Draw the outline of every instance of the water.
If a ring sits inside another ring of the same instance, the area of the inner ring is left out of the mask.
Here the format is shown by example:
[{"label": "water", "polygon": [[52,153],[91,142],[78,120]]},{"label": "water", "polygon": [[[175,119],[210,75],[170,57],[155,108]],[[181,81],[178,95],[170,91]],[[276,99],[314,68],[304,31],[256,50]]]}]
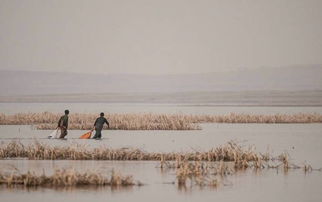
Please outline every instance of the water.
[{"label": "water", "polygon": [[[88,201],[94,199],[98,201],[106,200],[119,201],[238,201],[322,201],[322,195],[320,189],[322,185],[322,172],[317,171],[307,174],[300,170],[292,170],[285,174],[272,169],[257,172],[250,170],[230,176],[225,180],[225,184],[216,189],[192,187],[185,189],[180,189],[175,185],[170,183],[175,181],[175,171],[162,172],[157,167],[159,162],[147,161],[75,161],[59,160],[55,161],[11,160],[0,160],[0,170],[9,170],[14,166],[23,171],[34,170],[41,173],[44,168],[49,175],[56,168],[73,168],[81,170],[98,170],[103,173],[110,172],[113,168],[125,174],[131,174],[136,179],[146,184],[145,186],[122,189],[101,188],[57,189],[44,188],[30,189],[14,189],[0,188],[1,201]],[[112,130],[103,131],[103,140],[81,140],[77,138],[86,131],[73,130],[69,132],[67,140],[50,140],[45,138],[51,131],[34,130],[31,126],[0,126],[0,142],[6,142],[17,139],[26,144],[31,143],[36,140],[53,145],[69,145],[75,143],[85,144],[89,147],[107,146],[114,148],[129,147],[138,148],[148,151],[175,152],[186,151],[205,151],[211,148],[224,144],[228,141],[233,140],[243,145],[256,145],[257,150],[261,152],[269,151],[275,155],[287,151],[292,157],[291,162],[301,165],[306,162],[317,168],[322,167],[321,154],[322,156],[322,124],[202,124],[202,130],[188,131],[132,131]],[[322,107],[236,107],[163,105],[121,104],[66,104],[62,103],[56,104],[15,104],[1,103],[0,107],[1,111],[7,113],[48,111],[60,112],[67,108],[75,112],[98,112],[102,111],[117,113],[140,112],[170,113],[223,114],[231,112],[237,112],[262,114],[312,112],[322,113]]]}]

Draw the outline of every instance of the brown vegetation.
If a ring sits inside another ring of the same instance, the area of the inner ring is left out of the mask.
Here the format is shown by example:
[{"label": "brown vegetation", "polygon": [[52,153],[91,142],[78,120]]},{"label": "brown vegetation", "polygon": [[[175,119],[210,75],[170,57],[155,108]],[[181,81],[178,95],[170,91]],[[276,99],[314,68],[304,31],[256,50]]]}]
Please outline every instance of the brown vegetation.
[{"label": "brown vegetation", "polygon": [[[322,123],[322,115],[315,113],[311,113],[285,114],[263,115],[239,114],[232,113],[225,115],[195,115],[173,114],[158,114],[146,113],[142,114],[138,113],[139,114],[108,114],[107,118],[110,122],[110,129],[121,130],[192,130],[201,129],[198,123]],[[42,113],[20,113],[12,115],[0,114],[0,125],[35,125],[37,129],[55,129],[57,126],[57,122],[61,114],[46,112]],[[98,115],[94,114],[80,114],[76,113],[70,115],[69,129],[87,130],[92,129],[94,122]]]},{"label": "brown vegetation", "polygon": [[7,143],[2,143],[0,146],[0,159],[11,158],[46,159],[53,160],[57,159],[80,160],[158,160],[169,161],[179,159],[186,160],[219,161],[221,160],[226,161],[247,162],[261,159],[266,160],[270,157],[266,154],[257,153],[253,147],[245,148],[232,142],[230,142],[224,145],[217,147],[205,152],[169,153],[147,152],[137,149],[112,149],[105,147],[103,147],[88,149],[85,145],[75,144],[68,146],[52,146],[42,143],[36,142],[26,145],[16,141],[14,141]]},{"label": "brown vegetation", "polygon": [[204,186],[218,187],[220,185],[221,181],[221,180],[224,176],[233,174],[233,170],[231,166],[231,163],[224,162],[222,161],[214,163],[201,161],[197,161],[191,162],[185,161],[178,164],[176,162],[176,177],[178,186],[181,187],[181,186],[185,187],[187,183],[187,181],[190,181],[191,185],[195,185],[203,187]]},{"label": "brown vegetation", "polygon": [[232,175],[240,171],[244,171],[247,169],[261,170],[264,169],[282,169],[286,173],[291,169],[302,169],[306,173],[314,171],[322,171],[322,168],[318,169],[314,169],[308,164],[304,164],[303,166],[299,166],[289,162],[289,157],[287,153],[283,153],[276,158],[254,158],[250,161],[239,159],[235,159],[234,161],[226,162],[222,160],[213,162],[209,161],[200,161],[202,160],[192,161],[182,160],[180,156],[173,162],[160,160],[160,169],[175,169],[176,173],[176,181],[179,188],[185,187],[189,181],[191,186],[196,185],[202,187],[206,186],[215,187],[215,188],[224,183],[224,180],[227,176]]},{"label": "brown vegetation", "polygon": [[[146,114],[110,114],[106,116],[110,123],[110,129],[119,130],[195,130],[201,128],[196,124],[192,123],[188,116],[176,114],[171,115],[161,114],[154,114],[148,113]],[[57,123],[60,116],[60,114],[51,113],[47,112],[41,113],[21,113],[10,115],[0,114],[0,125],[36,125],[36,129],[54,129],[57,127]],[[97,117],[97,114],[79,114],[71,114],[69,120],[69,129],[88,130],[93,128],[93,124]]]},{"label": "brown vegetation", "polygon": [[120,174],[113,171],[112,172],[110,177],[106,177],[98,173],[93,173],[95,172],[88,171],[81,173],[72,169],[67,170],[63,169],[55,170],[54,174],[50,176],[46,176],[45,173],[38,175],[34,172],[29,171],[25,174],[21,174],[17,169],[15,172],[5,173],[0,172],[0,184],[5,184],[9,186],[18,185],[22,185],[26,187],[39,186],[47,186],[64,187],[93,185],[98,186],[131,186],[136,185],[133,180],[132,176],[123,176]]},{"label": "brown vegetation", "polygon": [[[40,159],[56,159],[79,160],[149,160],[160,161],[160,168],[165,169],[175,169],[176,173],[176,182],[179,187],[185,187],[189,181],[191,185],[217,187],[222,184],[225,177],[234,174],[239,171],[249,169],[259,170],[264,169],[282,169],[285,173],[292,169],[303,169],[304,172],[311,172],[315,170],[322,171],[322,169],[313,169],[310,165],[306,164],[300,166],[290,163],[288,153],[283,153],[277,157],[273,157],[268,154],[262,154],[255,151],[254,147],[244,147],[232,142],[217,147],[205,152],[171,153],[155,153],[147,152],[137,149],[111,149],[104,147],[88,149],[83,145],[76,144],[69,146],[52,146],[36,142],[28,145],[24,145],[19,142],[13,141],[6,144],[2,143],[0,146],[0,159],[15,158]],[[81,174],[74,171],[59,170],[52,176],[46,177],[45,175],[37,176],[33,173],[29,172],[26,174],[0,174],[0,183],[9,185],[20,184],[27,186],[67,186],[90,185],[99,185],[103,186],[114,185],[134,185],[132,178],[112,174],[111,178],[105,178],[100,175],[94,173]]]}]

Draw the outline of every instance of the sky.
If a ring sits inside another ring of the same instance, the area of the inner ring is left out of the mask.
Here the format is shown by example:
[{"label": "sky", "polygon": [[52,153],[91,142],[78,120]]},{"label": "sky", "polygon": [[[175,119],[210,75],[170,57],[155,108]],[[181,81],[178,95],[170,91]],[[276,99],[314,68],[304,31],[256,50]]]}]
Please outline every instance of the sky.
[{"label": "sky", "polygon": [[106,0],[67,0],[23,0],[0,0],[0,70],[24,70],[116,74],[167,74],[200,73],[234,70],[242,68],[262,68],[279,67],[303,64],[322,64],[322,1],[318,0],[184,0],[116,0],[112,1]]}]

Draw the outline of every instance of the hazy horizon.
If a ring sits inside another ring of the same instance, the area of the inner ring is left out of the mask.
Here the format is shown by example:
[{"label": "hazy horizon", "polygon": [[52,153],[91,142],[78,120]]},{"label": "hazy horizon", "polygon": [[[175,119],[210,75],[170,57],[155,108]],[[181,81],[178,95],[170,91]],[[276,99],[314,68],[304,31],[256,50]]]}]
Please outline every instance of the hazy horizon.
[{"label": "hazy horizon", "polygon": [[[322,6],[322,1],[310,0],[260,1],[206,0],[201,1],[183,0],[150,1],[146,0],[131,1],[97,0],[90,1],[80,0],[63,1],[37,0],[20,1],[16,0],[0,0],[0,96],[71,94],[106,93],[156,93],[165,94],[170,93],[231,91],[235,92],[258,91],[304,91],[313,92],[322,90]],[[307,93],[308,99],[316,97],[314,93]],[[205,95],[195,94],[201,97],[214,96],[206,93]]]},{"label": "hazy horizon", "polygon": [[260,69],[308,64],[322,64],[322,1],[310,0],[306,1],[296,0],[250,1],[223,1],[219,0],[209,1],[184,1],[180,0],[164,1],[103,1],[99,0],[87,1],[68,1],[30,0],[26,1],[0,0],[0,70],[31,70],[35,71],[97,73],[110,74],[181,74],[217,72],[250,68]]},{"label": "hazy horizon", "polygon": [[322,65],[315,65],[313,66],[299,66],[278,68],[256,69],[248,69],[232,71],[210,73],[188,74],[152,75],[140,74],[99,74],[77,73],[37,71],[10,71],[0,70],[0,96],[15,95],[67,94],[90,93],[120,93],[151,92],[158,93],[181,92],[193,92],[204,91],[208,92],[221,91],[297,91],[307,91],[322,90]]},{"label": "hazy horizon", "polygon": [[57,73],[78,74],[87,75],[85,74],[92,75],[133,75],[160,76],[191,75],[198,75],[209,74],[220,73],[241,72],[245,71],[272,70],[277,70],[277,71],[289,68],[318,68],[322,68],[322,64],[295,64],[297,65],[277,66],[271,66],[253,67],[255,68],[249,67],[243,67],[237,68],[223,69],[219,70],[215,69],[211,71],[205,72],[192,72],[170,73],[157,73],[135,72],[129,72],[131,73],[123,72],[116,73],[110,72],[111,73],[101,72],[90,72],[68,71],[46,70],[45,70],[39,69],[41,70],[17,69],[0,69],[0,71],[5,72],[5,71],[10,72],[30,72]]}]

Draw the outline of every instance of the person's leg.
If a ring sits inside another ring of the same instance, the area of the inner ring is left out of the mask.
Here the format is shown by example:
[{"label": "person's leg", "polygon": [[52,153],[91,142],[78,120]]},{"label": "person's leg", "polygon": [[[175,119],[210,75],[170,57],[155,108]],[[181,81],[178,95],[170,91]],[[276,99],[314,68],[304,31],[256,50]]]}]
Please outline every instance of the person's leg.
[{"label": "person's leg", "polygon": [[60,138],[64,138],[67,134],[67,129],[61,129],[61,133]]},{"label": "person's leg", "polygon": [[96,137],[96,139],[100,139],[101,137],[101,130],[97,130]]},{"label": "person's leg", "polygon": [[95,130],[95,135],[91,138],[94,139],[97,137],[97,130]]},{"label": "person's leg", "polygon": [[94,139],[102,138],[101,137],[101,130],[96,130],[95,134],[93,138]]}]

